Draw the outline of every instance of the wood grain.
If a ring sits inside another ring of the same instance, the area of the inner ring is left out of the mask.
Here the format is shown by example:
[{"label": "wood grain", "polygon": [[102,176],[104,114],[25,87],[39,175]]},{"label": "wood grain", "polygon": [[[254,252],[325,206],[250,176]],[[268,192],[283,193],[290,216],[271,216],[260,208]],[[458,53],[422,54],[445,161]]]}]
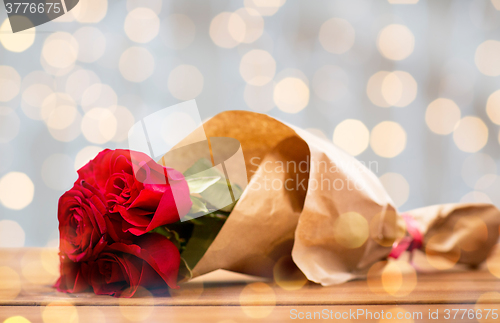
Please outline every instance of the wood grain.
[{"label": "wood grain", "polygon": [[[397,277],[391,277],[384,283],[377,279],[352,281],[341,285],[325,287],[310,283],[296,290],[286,290],[274,281],[265,281],[259,278],[219,271],[182,285],[180,289],[172,292],[172,296],[121,299],[105,296],[96,296],[91,293],[69,294],[60,293],[51,287],[57,278],[57,259],[55,250],[27,248],[23,249],[0,249],[0,322],[11,316],[21,315],[33,322],[43,322],[43,314],[46,308],[64,313],[72,310],[80,316],[79,322],[84,322],[90,318],[94,323],[103,322],[157,321],[180,322],[198,321],[201,316],[204,322],[219,322],[230,319],[237,322],[260,321],[252,316],[252,311],[263,316],[261,321],[272,322],[291,321],[290,312],[293,308],[303,312],[311,312],[324,310],[343,311],[371,308],[375,311],[403,308],[407,311],[421,311],[427,315],[430,309],[463,308],[472,309],[487,306],[500,309],[500,280],[485,269],[466,271],[460,269],[416,275],[416,285],[411,285],[405,293],[394,293],[391,279],[400,280],[403,287],[407,282],[405,273]],[[48,315],[44,323],[56,323]],[[478,299],[487,305],[477,305]],[[425,322],[427,317],[423,317],[419,322]],[[70,318],[59,322],[71,322]]]}]

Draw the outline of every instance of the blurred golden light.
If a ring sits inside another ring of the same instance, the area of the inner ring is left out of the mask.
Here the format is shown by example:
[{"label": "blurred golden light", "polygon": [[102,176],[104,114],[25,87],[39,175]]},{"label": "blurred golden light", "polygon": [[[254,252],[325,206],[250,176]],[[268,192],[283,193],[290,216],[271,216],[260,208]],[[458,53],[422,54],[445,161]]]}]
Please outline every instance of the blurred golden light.
[{"label": "blurred golden light", "polygon": [[47,37],[43,45],[42,52],[42,56],[45,61],[52,67],[59,69],[63,69],[71,67],[75,62],[78,56],[79,48],[77,40],[70,34],[66,32],[56,32]]},{"label": "blurred golden light", "polygon": [[48,74],[47,72],[40,70],[34,70],[26,75],[23,79],[22,84],[22,90],[24,90],[30,86],[34,84],[42,84],[46,85],[52,89],[55,89],[56,85],[56,82],[53,76]]},{"label": "blurred golden light", "polygon": [[496,10],[500,10],[500,0],[491,0],[492,3]]},{"label": "blurred golden light", "polygon": [[453,249],[449,250],[449,246],[450,232],[443,232],[434,235],[428,239],[425,248],[426,259],[429,264],[433,267],[439,270],[445,270],[450,269],[457,263],[460,258],[460,247],[457,245],[453,245]]},{"label": "blurred golden light", "polygon": [[252,283],[245,286],[240,294],[239,298],[239,302],[241,306],[242,311],[249,317],[257,319],[261,319],[269,316],[273,310],[276,305],[276,296],[274,290],[268,285],[262,282],[255,282],[257,283]]},{"label": "blurred golden light", "polygon": [[496,244],[486,261],[488,270],[490,271],[490,273],[498,278],[500,278],[500,244]]},{"label": "blurred golden light", "polygon": [[348,90],[347,85],[348,77],[346,72],[341,68],[337,66],[329,65],[325,65],[318,69],[314,75],[312,82],[312,87],[315,93],[322,99],[328,102],[334,102],[338,101],[342,98],[348,94]]},{"label": "blurred golden light", "polygon": [[392,24],[383,28],[378,35],[377,44],[380,53],[386,58],[392,60],[402,60],[406,58],[413,52],[414,48],[415,41],[413,33],[406,26],[398,24]]},{"label": "blurred golden light", "polygon": [[370,143],[371,147],[376,154],[382,157],[388,158],[392,158],[397,156],[405,149],[407,140],[407,136],[405,130],[398,123],[391,121],[385,121],[378,124],[373,128],[371,132]]},{"label": "blurred golden light", "polygon": [[59,68],[52,66],[47,62],[43,56],[41,56],[40,59],[40,64],[45,72],[46,73],[53,76],[58,77],[64,76],[74,70],[76,64],[72,64],[65,68]]},{"label": "blurred golden light", "polygon": [[249,108],[254,111],[262,113],[270,111],[275,105],[273,99],[274,86],[275,86],[273,82],[270,82],[263,86],[255,86],[248,84],[245,86],[244,95],[244,99]]},{"label": "blurred golden light", "polygon": [[394,73],[390,73],[385,76],[383,81],[381,87],[382,96],[390,106],[394,105],[401,99],[403,90],[403,85],[399,78]]},{"label": "blurred golden light", "polygon": [[460,217],[456,223],[455,223],[453,231],[458,237],[462,237],[464,238],[459,240],[459,245],[461,249],[467,252],[471,252],[477,250],[482,247],[488,238],[488,229],[484,221],[480,218],[476,216],[469,216],[465,217]]},{"label": "blurred golden light", "polygon": [[106,317],[104,313],[100,310],[97,308],[93,306],[80,306],[78,307],[77,307],[79,322],[106,323]]},{"label": "blurred golden light", "polygon": [[461,115],[461,111],[459,107],[452,100],[445,98],[438,98],[430,103],[427,108],[425,116],[426,123],[431,131],[437,134],[446,135],[452,133],[460,119]]},{"label": "blurred golden light", "polygon": [[125,32],[129,39],[135,42],[140,43],[148,43],[157,36],[159,31],[160,25],[160,21],[156,13],[152,9],[141,7],[134,9],[128,13],[125,19],[124,28]]},{"label": "blurred golden light", "polygon": [[11,268],[3,265],[0,269],[0,300],[11,300],[16,298],[19,294],[21,290],[21,283],[20,278],[16,271]]},{"label": "blurred golden light", "polygon": [[95,84],[100,84],[100,80],[96,73],[90,70],[79,69],[67,76],[65,87],[65,92],[71,96],[75,101],[80,102],[85,91],[91,86]]},{"label": "blurred golden light", "polygon": [[385,76],[382,82],[381,86],[381,90],[382,96],[389,106],[404,107],[406,106],[415,100],[417,93],[417,84],[413,77],[409,73],[402,71],[396,71],[390,73]]},{"label": "blurred golden light", "polygon": [[170,14],[161,24],[162,31],[160,35],[167,46],[170,48],[178,50],[183,49],[189,46],[193,41],[195,37],[196,28],[194,23],[191,18],[185,15],[181,14]]},{"label": "blurred golden light", "polygon": [[241,16],[235,13],[223,12],[213,18],[210,25],[209,34],[212,40],[217,46],[225,48],[232,48],[236,46],[245,40],[246,34],[246,26],[245,22],[241,17]]},{"label": "blurred golden light", "polygon": [[252,43],[241,43],[237,48],[238,53],[242,56],[251,50],[255,49],[259,49],[264,50],[270,53],[272,53],[274,49],[274,41],[272,37],[264,30],[261,36],[256,40]]},{"label": "blurred golden light", "polygon": [[78,323],[78,312],[75,306],[70,303],[66,301],[55,301],[50,303],[46,306],[41,308],[43,323]]},{"label": "blurred golden light", "polygon": [[482,149],[486,144],[488,139],[488,129],[486,125],[480,118],[472,116],[466,116],[460,120],[454,130],[453,134],[453,138],[455,143],[459,149],[465,152],[473,153],[478,151]]},{"label": "blurred golden light", "polygon": [[494,124],[500,125],[500,90],[496,90],[498,91],[493,92],[488,98],[486,106],[486,111],[488,116]]},{"label": "blurred golden light", "polygon": [[488,76],[496,76],[500,75],[500,41],[492,40],[487,40],[479,45],[476,50],[475,55],[475,63],[480,72]]},{"label": "blurred golden light", "polygon": [[155,300],[154,296],[146,289],[140,286],[136,290],[135,296],[141,298],[141,306],[137,306],[137,301],[132,298],[126,298],[122,297],[118,298],[119,308],[121,313],[124,318],[130,321],[135,322],[141,322],[146,320],[150,317],[154,310]]},{"label": "blurred golden light", "polygon": [[479,178],[476,182],[473,187],[476,190],[487,190],[498,178],[499,177],[495,174],[485,174]]},{"label": "blurred golden light", "polygon": [[25,115],[30,118],[36,120],[42,120],[41,112],[41,108],[43,103],[48,96],[54,93],[52,89],[48,86],[44,84],[33,84],[28,87],[23,91],[22,96],[22,100],[21,107]]},{"label": "blurred golden light", "polygon": [[[29,48],[34,43],[36,32],[36,28],[34,27],[19,32],[13,33],[10,25],[9,18],[6,18],[0,27],[0,42],[6,50],[13,52],[22,52]],[[17,16],[17,19],[24,19],[23,24],[27,22],[27,18],[22,16]]]},{"label": "blurred golden light", "polygon": [[400,174],[396,173],[387,173],[382,175],[379,179],[387,192],[393,201],[396,207],[400,207],[405,204],[409,197],[410,187],[404,176]]},{"label": "blurred golden light", "polygon": [[366,219],[360,214],[356,212],[348,212],[340,215],[335,221],[333,230],[334,238],[337,243],[345,248],[352,249],[359,248],[365,243],[369,236],[369,225]]},{"label": "blurred golden light", "polygon": [[398,215],[396,211],[392,210],[386,210],[376,214],[371,220],[369,228],[370,230],[370,237],[376,242],[380,245],[386,247],[391,247],[395,241],[399,241],[401,239],[405,236],[406,230],[403,219]]},{"label": "blurred golden light", "polygon": [[108,7],[108,0],[88,0],[84,1],[81,1],[70,11],[78,22],[83,23],[97,23],[101,21],[106,15]]},{"label": "blurred golden light", "polygon": [[132,113],[126,107],[122,106],[116,106],[113,113],[117,121],[117,128],[115,136],[111,140],[115,142],[122,142],[128,138],[128,133],[130,129],[135,123],[135,119]]},{"label": "blurred golden light", "polygon": [[0,67],[0,102],[6,102],[12,100],[19,93],[21,86],[21,78],[17,71],[13,67],[4,65]]},{"label": "blurred golden light", "polygon": [[278,82],[275,87],[273,96],[274,102],[278,108],[284,112],[289,113],[297,113],[304,109],[308,105],[309,101],[310,94],[309,87],[305,84],[303,80],[293,77],[286,77]]},{"label": "blurred golden light", "polygon": [[32,201],[34,196],[34,185],[30,178],[26,174],[19,172],[9,172],[3,176],[0,180],[0,202],[7,208],[15,210],[20,210],[24,208],[29,205]]},{"label": "blurred golden light", "polygon": [[[56,281],[59,274],[59,270],[54,270],[54,266],[58,269],[57,265],[53,263],[47,262],[47,259],[45,266],[42,260],[41,254],[43,249],[30,249],[25,252],[21,261],[21,271],[25,279],[34,284],[39,285],[52,284]],[[50,269],[50,271],[46,271],[46,267]],[[56,260],[56,264],[59,262]]]},{"label": "blurred golden light", "polygon": [[411,264],[405,261],[399,260],[389,260],[388,264],[384,268],[381,275],[381,280],[383,289],[390,295],[398,297],[405,296],[412,292],[415,288],[417,284],[417,276],[416,271]]},{"label": "blurred golden light", "polygon": [[384,287],[383,288],[381,277],[384,269],[388,263],[388,261],[387,260],[383,260],[375,263],[371,266],[367,273],[367,284],[371,292],[378,295],[385,295],[386,293]]},{"label": "blurred golden light", "polygon": [[74,182],[77,178],[77,174],[74,172],[74,162],[71,157],[65,154],[56,153],[46,158],[42,165],[42,178],[46,185],[51,188],[57,190],[65,191],[71,188]]},{"label": "blurred golden light", "polygon": [[124,51],[120,58],[119,63],[119,68],[120,72],[125,79],[132,82],[143,82],[153,74],[155,65],[155,61],[153,56],[146,48],[138,47],[131,47]]},{"label": "blurred golden light", "polygon": [[345,151],[352,156],[356,156],[360,154],[365,151],[369,144],[369,138],[370,134],[368,129],[362,121],[353,119],[346,119],[340,123],[336,126],[333,134],[333,143],[340,148]]},{"label": "blurred golden light", "polygon": [[52,111],[50,115],[46,118],[46,123],[49,128],[58,129],[64,129],[70,126],[74,122],[77,117],[78,113],[77,109],[73,106],[67,105],[58,105]]},{"label": "blurred golden light", "polygon": [[[404,107],[408,105],[414,101],[417,95],[417,91],[418,87],[417,83],[412,75],[404,71],[394,71],[393,74],[398,78],[402,85],[402,91],[400,99],[394,103],[394,106],[399,107]],[[382,94],[383,92],[384,86],[382,86]]]},{"label": "blurred golden light", "polygon": [[353,46],[355,39],[355,31],[351,24],[347,20],[339,18],[332,18],[322,24],[319,33],[319,40],[324,49],[329,52],[336,54],[341,54],[346,52]]},{"label": "blurred golden light", "polygon": [[85,26],[78,29],[73,35],[76,40],[78,44],[78,54],[77,59],[82,62],[87,63],[91,63],[96,61],[104,54],[106,47],[106,39],[104,35],[98,28],[90,26]]},{"label": "blurred golden light", "polygon": [[392,106],[401,107],[405,107],[415,100],[418,86],[414,78],[409,73],[402,71],[386,72],[388,71],[380,71],[371,76],[367,84],[367,94],[372,103],[380,107],[388,107]]},{"label": "blurred golden light", "polygon": [[81,133],[81,124],[82,118],[80,114],[81,113],[78,113],[72,124],[67,127],[63,129],[48,128],[49,132],[53,138],[59,141],[64,142],[69,142],[77,138]]},{"label": "blurred golden light", "polygon": [[150,9],[154,11],[156,15],[157,14],[160,14],[162,7],[162,0],[148,0],[147,2],[140,0],[127,0],[126,7],[129,12],[137,8],[140,8],[145,7]]},{"label": "blurred golden light", "polygon": [[16,221],[10,220],[0,220],[0,247],[5,248],[19,248],[24,246],[25,240],[25,233],[23,229]]},{"label": "blurred golden light", "polygon": [[204,84],[204,78],[202,74],[197,67],[190,65],[179,65],[171,71],[168,80],[168,88],[172,95],[176,98],[180,100],[190,100],[195,98],[202,92]]},{"label": "blurred golden light", "polygon": [[298,69],[292,68],[286,68],[277,73],[274,79],[274,82],[278,83],[279,82],[285,78],[296,78],[302,81],[305,85],[309,86],[309,81],[305,73]]},{"label": "blurred golden light", "polygon": [[491,314],[500,312],[500,306],[498,305],[500,302],[500,293],[496,292],[488,292],[483,294],[478,298],[474,307],[475,312],[481,311],[481,318],[477,318],[478,322],[485,323],[489,323],[498,322],[498,316],[496,317]]},{"label": "blurred golden light", "polygon": [[241,8],[234,12],[241,17],[245,24],[245,36],[242,42],[245,43],[252,43],[261,37],[264,31],[264,20],[257,10],[250,8]]},{"label": "blurred golden light", "polygon": [[300,270],[295,264],[291,256],[287,255],[280,258],[276,263],[273,269],[273,274],[274,280],[278,286],[285,290],[289,291],[298,290],[302,288],[306,284],[308,280]]},{"label": "blurred golden light", "polygon": [[6,107],[0,107],[0,143],[6,143],[11,141],[18,135],[20,127],[20,123],[21,123],[19,118],[13,109]]},{"label": "blurred golden light", "polygon": [[81,125],[81,130],[85,138],[90,142],[96,144],[103,144],[109,141],[116,135],[117,127],[117,122],[116,118],[112,112],[108,109],[102,108],[93,108],[84,115]]},{"label": "blurred golden light", "polygon": [[44,269],[49,273],[55,277],[58,277],[60,273],[60,262],[59,258],[58,249],[55,248],[51,249],[43,248],[41,252],[41,262]]},{"label": "blurred golden light", "polygon": [[392,73],[385,71],[380,71],[371,76],[367,84],[367,93],[368,97],[373,104],[380,107],[389,107],[391,106],[385,99],[382,95],[382,84],[387,76]]},{"label": "blurred golden light", "polygon": [[256,49],[250,51],[242,57],[240,65],[240,73],[243,78],[248,84],[256,86],[262,86],[270,82],[273,78],[275,74],[276,70],[276,62],[270,53],[263,50]]},{"label": "blurred golden light", "polygon": [[[79,123],[81,116],[77,110],[74,101],[68,94],[60,92],[56,92],[47,96],[44,100],[41,107],[40,112],[41,117],[45,122],[52,135],[54,130],[55,133],[62,132],[73,132],[75,131],[69,128]],[[80,134],[78,131],[76,135]]]},{"label": "blurred golden light", "polygon": [[478,191],[472,191],[463,196],[460,200],[460,203],[485,203],[492,204],[492,202],[488,195],[486,193]]},{"label": "blurred golden light", "polygon": [[109,85],[99,83],[95,83],[86,88],[81,97],[81,105],[83,110],[87,112],[93,108],[106,108],[113,109],[116,107],[118,100],[117,94],[115,92]]},{"label": "blurred golden light", "polygon": [[8,318],[2,323],[31,323],[30,321],[22,316],[13,316]]},{"label": "blurred golden light", "polygon": [[279,8],[285,4],[286,0],[245,0],[244,3],[245,7],[248,8],[256,10],[260,15],[265,16],[271,16],[275,14],[279,9]]},{"label": "blurred golden light", "polygon": [[78,170],[85,165],[91,160],[95,158],[99,152],[100,152],[104,149],[103,148],[96,146],[86,146],[78,152],[75,158],[74,167],[76,171]]}]

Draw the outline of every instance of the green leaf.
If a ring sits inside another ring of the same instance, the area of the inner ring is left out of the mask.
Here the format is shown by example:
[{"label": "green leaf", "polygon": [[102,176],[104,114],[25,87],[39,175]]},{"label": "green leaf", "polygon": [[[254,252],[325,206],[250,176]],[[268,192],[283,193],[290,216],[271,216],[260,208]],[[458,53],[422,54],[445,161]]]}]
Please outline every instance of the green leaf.
[{"label": "green leaf", "polygon": [[191,194],[196,193],[201,193],[216,183],[221,179],[221,176],[205,176],[207,177],[192,178],[188,178],[187,181],[188,186]]},{"label": "green leaf", "polygon": [[162,226],[161,226],[149,231],[152,232],[157,233],[162,235],[168,239],[173,243],[175,244],[178,249],[180,249],[183,242],[184,242],[182,238],[180,238],[179,234],[175,231]]},{"label": "green leaf", "polygon": [[[226,215],[222,214],[224,217],[210,216],[205,216],[195,219],[197,223],[194,227],[192,234],[187,243],[185,248],[181,254],[182,258],[186,261],[187,267],[192,269],[203,256],[221,229],[225,222]],[[214,212],[215,214],[220,212]]]},{"label": "green leaf", "polygon": [[[233,209],[236,202],[242,194],[241,188],[237,185],[230,185],[222,173],[216,168],[214,168],[211,162],[205,158],[201,158],[183,173],[187,177],[201,173],[203,173],[203,178],[212,177],[210,178],[219,177],[218,180],[208,185],[199,193],[205,202],[212,206],[215,209],[219,209],[224,212],[229,212]],[[195,193],[195,189],[191,190],[191,185],[187,182],[190,187],[191,193]],[[235,202],[231,197],[230,191],[231,189]],[[210,206],[206,208],[210,210]]]},{"label": "green leaf", "polygon": [[[205,158],[201,158],[193,164],[190,168],[186,170],[183,174],[186,177],[211,169],[213,167],[212,162]],[[220,176],[219,172],[216,170],[214,170],[213,174],[209,174],[215,176]]]},{"label": "green leaf", "polygon": [[189,212],[189,214],[204,213],[208,213],[209,211],[206,205],[201,199],[196,197],[197,196],[191,196],[192,206]]},{"label": "green leaf", "polygon": [[184,258],[182,257],[181,256],[181,261],[178,274],[178,281],[181,282],[187,281],[193,277],[192,268],[190,268],[188,264]]}]

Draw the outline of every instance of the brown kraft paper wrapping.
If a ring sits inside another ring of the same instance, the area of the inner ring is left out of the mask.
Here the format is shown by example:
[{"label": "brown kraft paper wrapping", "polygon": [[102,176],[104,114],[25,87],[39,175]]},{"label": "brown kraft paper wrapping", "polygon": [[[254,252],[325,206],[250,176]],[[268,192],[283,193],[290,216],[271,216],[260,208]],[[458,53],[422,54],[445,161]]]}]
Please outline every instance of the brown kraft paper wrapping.
[{"label": "brown kraft paper wrapping", "polygon": [[[228,111],[219,114],[204,123],[203,127],[207,137],[228,137],[237,139],[241,144],[247,169],[248,185],[216,238],[193,270],[194,277],[219,269],[224,269],[247,274],[272,277],[274,266],[280,258],[291,256],[295,264],[309,280],[326,286],[365,277],[368,270],[374,263],[388,256],[394,242],[405,235],[405,222],[395,209],[393,203],[376,176],[365,165],[327,141],[299,128],[285,124],[269,116],[245,111]],[[424,237],[424,248],[435,257],[458,258],[458,262],[475,265],[484,260],[497,240],[500,221],[499,211],[492,205],[467,204],[461,205],[452,204],[425,208],[407,212],[414,216]],[[170,153],[168,160],[161,160],[164,164],[182,171],[195,162],[199,155],[184,152],[182,156]],[[193,142],[201,129],[184,139],[185,143]]]}]

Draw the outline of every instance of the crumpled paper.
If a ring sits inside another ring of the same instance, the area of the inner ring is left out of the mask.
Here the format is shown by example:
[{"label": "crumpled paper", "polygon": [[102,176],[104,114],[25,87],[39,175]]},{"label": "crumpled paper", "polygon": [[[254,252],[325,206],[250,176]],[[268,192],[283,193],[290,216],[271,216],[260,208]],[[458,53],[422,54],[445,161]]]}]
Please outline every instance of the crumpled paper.
[{"label": "crumpled paper", "polygon": [[[372,265],[388,256],[394,243],[405,235],[405,221],[397,212],[391,199],[376,176],[369,168],[331,143],[297,127],[286,124],[266,115],[243,111],[229,111],[218,114],[204,123],[203,127],[207,137],[229,137],[237,139],[241,144],[247,170],[248,184],[228,219],[211,245],[193,270],[194,277],[219,269],[223,269],[253,275],[272,277],[274,267],[281,258],[291,256],[295,265],[309,280],[326,286],[364,277]],[[451,261],[475,265],[485,260],[499,236],[500,213],[493,205],[477,204],[449,204],[424,208],[408,212],[414,217],[424,238],[423,247],[431,257],[442,257]],[[169,160],[162,159],[163,164],[184,171],[200,156],[183,150],[182,154],[168,154]],[[181,146],[193,141],[199,129],[177,146]]]}]

